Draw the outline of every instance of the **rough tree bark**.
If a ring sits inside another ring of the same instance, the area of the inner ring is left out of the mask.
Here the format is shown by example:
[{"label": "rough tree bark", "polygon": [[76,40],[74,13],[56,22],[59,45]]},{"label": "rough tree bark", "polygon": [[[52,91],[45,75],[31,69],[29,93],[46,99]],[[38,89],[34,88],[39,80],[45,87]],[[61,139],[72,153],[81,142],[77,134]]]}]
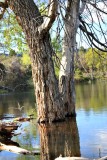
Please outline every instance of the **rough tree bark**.
[{"label": "rough tree bark", "polygon": [[60,92],[62,93],[63,97],[63,101],[65,108],[66,116],[70,116],[75,115],[75,93],[74,76],[74,57],[76,45],[76,35],[78,27],[78,19],[79,15],[80,1],[78,0],[73,1],[69,0],[68,0],[66,12],[66,14],[64,18],[65,31],[64,35],[63,48],[62,53],[62,57],[60,71],[59,79],[60,85]]},{"label": "rough tree bark", "polygon": [[38,107],[37,112],[38,110],[38,118],[39,122],[45,122],[63,120],[65,115],[64,114],[62,99],[61,98],[58,87],[58,82],[55,75],[53,60],[52,61],[53,50],[51,44],[50,36],[49,34],[49,30],[54,20],[55,20],[57,7],[57,0],[53,1],[51,4],[49,13],[48,17],[46,21],[44,21],[42,16],[41,16],[39,11],[33,0],[11,0],[8,2],[10,7],[14,12],[19,23],[22,27],[24,32],[25,32],[27,42],[29,46],[30,50],[30,55],[32,63],[32,72],[35,91],[37,105]]},{"label": "rough tree bark", "polygon": [[32,72],[35,91],[37,105],[38,107],[37,112],[38,110],[38,118],[39,122],[44,122],[64,120],[66,115],[72,116],[70,115],[75,115],[75,102],[74,79],[74,51],[76,39],[77,23],[79,7],[80,0],[68,0],[68,4],[66,13],[65,26],[66,33],[68,38],[67,39],[65,34],[63,52],[62,66],[60,74],[60,92],[59,89],[58,82],[55,75],[54,66],[52,58],[53,54],[53,51],[50,38],[49,31],[57,15],[58,1],[56,0],[50,0],[50,5],[47,18],[42,17],[37,6],[36,5],[33,0],[5,0],[5,1],[15,14],[18,22],[21,25],[26,37],[27,42],[29,46],[30,51],[30,55],[32,63]]}]

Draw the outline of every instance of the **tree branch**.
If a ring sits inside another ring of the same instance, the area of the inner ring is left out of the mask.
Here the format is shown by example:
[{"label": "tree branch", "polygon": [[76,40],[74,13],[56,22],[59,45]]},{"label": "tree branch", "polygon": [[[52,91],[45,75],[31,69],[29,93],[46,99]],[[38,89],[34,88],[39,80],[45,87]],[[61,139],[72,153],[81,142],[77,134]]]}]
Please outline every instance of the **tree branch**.
[{"label": "tree branch", "polygon": [[2,8],[4,9],[2,10],[0,16],[0,21],[2,19],[5,12],[6,8]]},{"label": "tree branch", "polygon": [[82,4],[79,10],[79,15],[81,15],[84,11],[86,4],[87,1],[86,0],[82,0]]},{"label": "tree branch", "polygon": [[97,10],[105,14],[107,14],[107,12],[106,12],[103,10],[99,8],[98,8],[96,3],[93,3],[89,2],[90,6],[91,5]]},{"label": "tree branch", "polygon": [[90,41],[95,47],[104,52],[107,52],[107,50],[105,50],[97,46],[93,41],[93,40],[98,44],[99,44],[105,48],[107,48],[107,45],[106,45],[98,40],[94,35],[92,32],[88,31],[84,21],[83,21],[81,17],[79,17],[79,19],[82,24],[82,26],[80,23],[79,27],[85,34],[86,32],[86,34]]},{"label": "tree branch", "polygon": [[4,8],[8,8],[7,0],[4,0],[4,2],[0,2],[0,7]]},{"label": "tree branch", "polygon": [[44,31],[49,31],[53,24],[56,18],[57,14],[58,5],[58,1],[56,0],[48,0],[50,1],[48,15],[44,20],[44,23],[42,25],[42,29],[46,30]]},{"label": "tree branch", "polygon": [[66,12],[65,19],[67,19],[68,20],[71,7],[72,3],[72,2],[73,1],[69,0],[67,2]]},{"label": "tree branch", "polygon": [[[0,14],[0,19],[2,19],[5,12],[6,8],[8,8],[7,0],[4,0],[4,2],[2,2],[0,1],[0,8],[2,10]],[[1,8],[2,8],[2,9]]]},{"label": "tree branch", "polygon": [[40,155],[40,152],[38,151],[30,151],[19,147],[10,145],[6,145],[0,142],[0,150],[4,150],[7,151],[18,154],[31,155]]}]

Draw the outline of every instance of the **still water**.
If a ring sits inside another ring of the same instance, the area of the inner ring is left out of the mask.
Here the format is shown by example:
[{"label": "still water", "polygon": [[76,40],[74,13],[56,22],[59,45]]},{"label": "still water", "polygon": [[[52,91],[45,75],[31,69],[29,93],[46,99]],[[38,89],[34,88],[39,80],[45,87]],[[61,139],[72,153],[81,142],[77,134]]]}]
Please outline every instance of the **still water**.
[{"label": "still water", "polygon": [[77,124],[79,132],[80,142],[80,147],[81,155],[86,157],[95,158],[101,157],[107,155],[107,82],[105,81],[98,81],[97,83],[93,84],[77,85],[76,88],[77,98],[76,102],[77,110]]},{"label": "still water", "polygon": [[[0,136],[0,142],[7,144],[12,144],[16,143],[21,147],[32,151],[39,150],[40,152],[40,156],[31,156],[19,155],[12,153],[4,151],[0,151],[0,160],[32,160],[36,159],[47,160],[52,160],[60,155],[65,156],[81,156],[91,158],[98,158],[107,155],[107,81],[98,81],[97,83],[91,84],[76,84],[76,109],[77,115],[76,119],[72,119],[63,123],[58,124],[46,125],[38,126],[36,122],[36,107],[34,94],[32,92],[28,93],[21,93],[5,95],[0,95],[0,117],[13,117],[26,116],[35,113],[35,119],[29,122],[25,122],[15,131],[18,135],[11,138],[9,143]],[[18,107],[18,105],[23,106],[21,111]],[[10,121],[12,118],[7,120]]]}]

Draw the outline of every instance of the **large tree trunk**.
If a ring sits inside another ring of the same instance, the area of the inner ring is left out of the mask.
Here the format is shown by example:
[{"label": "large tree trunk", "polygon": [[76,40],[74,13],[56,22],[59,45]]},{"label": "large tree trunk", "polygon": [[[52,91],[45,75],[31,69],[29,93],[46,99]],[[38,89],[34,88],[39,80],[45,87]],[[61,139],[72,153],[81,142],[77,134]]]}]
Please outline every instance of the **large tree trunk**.
[{"label": "large tree trunk", "polygon": [[[55,75],[53,62],[52,57],[52,47],[51,47],[49,34],[48,33],[37,43],[38,47],[35,47],[34,49],[37,54],[37,57],[34,52],[31,57],[32,59],[32,68],[33,78],[35,89],[35,93],[37,100],[38,112],[38,116],[41,122],[42,121],[55,121],[64,118],[63,107],[62,101],[59,93],[58,84],[57,80]],[[38,50],[39,48],[39,52]]]},{"label": "large tree trunk", "polygon": [[10,0],[9,3],[10,8],[13,10],[19,23],[22,27],[24,32],[25,32],[26,38],[27,41],[30,49],[30,53],[32,64],[32,71],[34,86],[36,98],[36,101],[38,109],[37,108],[38,114],[38,118],[39,122],[45,122],[63,120],[65,116],[63,110],[63,106],[61,97],[59,92],[58,83],[55,75],[54,66],[52,58],[53,50],[50,42],[50,38],[49,31],[44,31],[46,30],[42,27],[43,21],[43,17],[41,17],[40,13],[37,7],[33,1],[34,0]]},{"label": "large tree trunk", "polygon": [[74,73],[74,56],[76,45],[76,34],[78,26],[78,22],[79,10],[80,1],[78,0],[72,1],[68,0],[67,9],[64,21],[65,27],[64,39],[63,44],[62,59],[61,63],[59,79],[60,85],[60,92],[62,93],[63,97],[63,102],[65,106],[65,108],[66,116],[70,116],[75,115],[75,96]]}]

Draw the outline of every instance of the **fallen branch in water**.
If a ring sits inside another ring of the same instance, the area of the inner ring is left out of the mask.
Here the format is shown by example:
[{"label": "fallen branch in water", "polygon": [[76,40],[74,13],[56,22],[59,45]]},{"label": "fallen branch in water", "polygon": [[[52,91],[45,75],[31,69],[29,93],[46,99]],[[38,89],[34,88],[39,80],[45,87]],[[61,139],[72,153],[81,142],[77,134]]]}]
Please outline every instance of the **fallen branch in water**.
[{"label": "fallen branch in water", "polygon": [[29,151],[25,149],[15,146],[10,145],[6,145],[0,142],[0,150],[4,150],[7,151],[18,154],[31,155],[40,155],[40,152],[38,151]]},{"label": "fallen branch in water", "polygon": [[[92,160],[92,159],[88,158],[80,157],[61,157],[61,156],[55,159],[56,160]],[[94,159],[93,160],[107,160],[107,156],[105,156],[101,158]]]},{"label": "fallen branch in water", "polygon": [[90,160],[88,158],[80,157],[61,157],[61,156],[55,159],[56,160]]},{"label": "fallen branch in water", "polygon": [[5,134],[12,133],[12,131],[16,130],[19,126],[19,124],[15,122],[7,122],[9,123],[2,122],[4,123],[0,123],[0,135],[1,133]]},{"label": "fallen branch in water", "polygon": [[7,122],[9,123],[5,122],[1,122],[0,125],[0,135],[12,135],[14,130],[15,130],[22,125],[20,124],[22,123],[17,123],[20,122],[24,122],[29,121],[35,118],[33,118],[33,113],[32,115],[29,115],[29,117],[18,117],[13,119],[13,122]]},{"label": "fallen branch in water", "polygon": [[17,117],[19,118],[14,118],[14,120],[12,121],[17,122],[15,121],[24,122],[29,121],[33,119],[34,118],[28,117]]}]

